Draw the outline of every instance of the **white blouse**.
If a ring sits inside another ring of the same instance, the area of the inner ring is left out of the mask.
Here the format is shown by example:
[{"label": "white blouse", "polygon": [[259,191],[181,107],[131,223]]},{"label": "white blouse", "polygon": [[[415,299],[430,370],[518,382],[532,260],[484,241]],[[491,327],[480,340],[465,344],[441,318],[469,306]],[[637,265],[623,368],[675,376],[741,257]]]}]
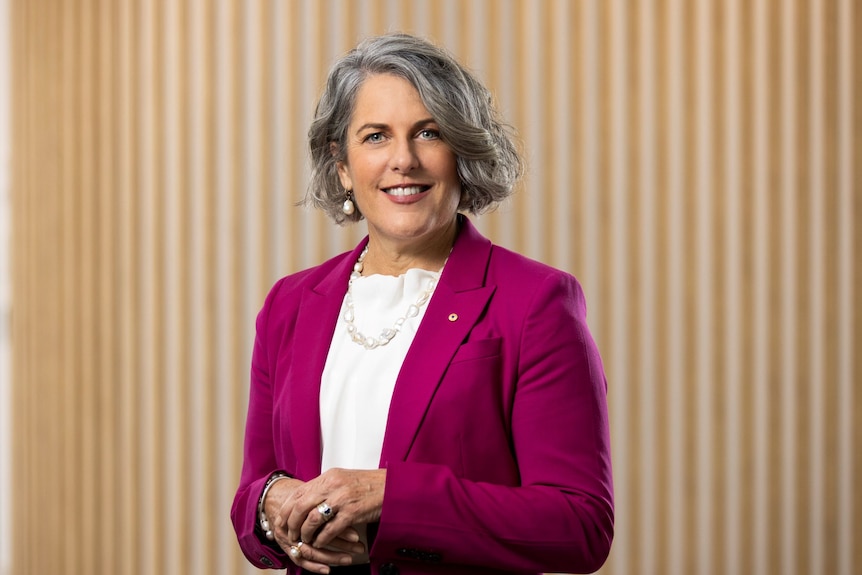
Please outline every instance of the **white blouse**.
[{"label": "white blouse", "polygon": [[[323,372],[319,406],[322,437],[322,472],[335,467],[351,469],[378,469],[391,398],[398,374],[428,305],[423,305],[416,316],[406,319],[399,333],[387,344],[370,350],[353,341],[347,330],[345,319],[346,305],[343,301]],[[398,318],[404,316],[408,309],[441,273],[411,268],[401,276],[372,275],[355,278],[351,289],[354,312],[354,326],[365,336],[378,337],[383,329],[391,328]]]}]

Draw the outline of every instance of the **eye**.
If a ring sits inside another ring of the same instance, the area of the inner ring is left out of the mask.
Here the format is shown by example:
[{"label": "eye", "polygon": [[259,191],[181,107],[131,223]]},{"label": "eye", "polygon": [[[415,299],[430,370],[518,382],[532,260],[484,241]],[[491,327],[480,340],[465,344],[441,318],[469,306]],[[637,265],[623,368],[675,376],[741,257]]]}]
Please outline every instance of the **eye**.
[{"label": "eye", "polygon": [[440,131],[433,129],[427,128],[420,131],[418,135],[420,139],[427,140],[431,140],[440,139]]},{"label": "eye", "polygon": [[378,143],[384,141],[384,135],[380,132],[376,132],[367,135],[363,138],[363,142]]}]

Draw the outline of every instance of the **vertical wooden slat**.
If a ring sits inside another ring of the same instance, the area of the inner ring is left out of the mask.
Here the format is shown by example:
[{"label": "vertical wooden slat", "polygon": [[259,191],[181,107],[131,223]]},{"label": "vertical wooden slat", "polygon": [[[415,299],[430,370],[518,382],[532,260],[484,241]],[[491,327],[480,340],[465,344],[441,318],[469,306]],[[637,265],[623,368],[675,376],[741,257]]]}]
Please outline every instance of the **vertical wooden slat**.
[{"label": "vertical wooden slat", "polygon": [[11,490],[12,477],[11,464],[13,456],[11,436],[13,428],[11,348],[12,342],[11,309],[11,297],[14,272],[10,254],[13,237],[11,227],[12,175],[16,170],[11,157],[11,139],[14,130],[11,112],[15,88],[11,85],[13,41],[11,27],[15,21],[15,13],[8,1],[4,0],[0,2],[0,36],[6,40],[0,47],[0,165],[4,166],[0,172],[0,510],[0,533],[8,534],[0,538],[0,573],[6,574],[10,568],[13,538],[11,526],[15,510]]},{"label": "vertical wooden slat", "polygon": [[806,571],[811,569],[811,544],[809,528],[812,521],[812,505],[798,505],[808,499],[814,473],[809,466],[811,445],[812,413],[808,408],[813,400],[814,386],[810,385],[812,357],[808,345],[809,335],[813,330],[809,315],[812,281],[809,276],[814,267],[810,250],[811,244],[810,194],[812,158],[816,153],[812,147],[811,96],[812,69],[811,54],[811,0],[800,0],[796,7],[796,35],[798,42],[795,47],[798,84],[793,87],[797,94],[795,111],[798,137],[795,143],[797,161],[795,175],[797,180],[795,205],[797,212],[795,236],[795,247],[798,253],[792,264],[794,271],[794,280],[798,285],[795,304],[797,308],[795,331],[796,374],[795,389],[798,403],[796,414],[794,447],[796,451],[795,488],[793,503],[798,512],[794,535],[797,542],[795,549],[795,564],[803,566]]},{"label": "vertical wooden slat", "polygon": [[[10,207],[13,219],[18,220],[11,235],[11,289],[13,298],[27,286],[26,268],[23,264],[27,256],[24,239],[27,229],[27,213],[20,188],[31,183],[27,177],[26,158],[32,156],[27,147],[29,143],[27,126],[24,119],[28,111],[27,107],[26,88],[28,82],[26,60],[31,52],[26,44],[27,34],[21,32],[28,29],[27,7],[14,3],[10,8],[10,31],[19,30],[11,38],[11,75],[13,79],[9,83],[12,89],[11,105],[15,113],[10,114],[13,133],[12,137],[16,139],[19,150],[11,159]],[[15,441],[27,428],[26,412],[29,404],[25,386],[13,385],[10,391],[12,402],[22,407],[11,412],[10,441],[12,448],[10,481],[14,487],[24,482],[28,478],[26,453],[27,449],[23,441]],[[10,317],[11,340],[14,344],[12,378],[32,378],[29,368],[26,338],[28,334],[20,320],[26,313],[27,302],[16,299],[12,305],[18,312]],[[27,567],[32,526],[23,521],[31,494],[26,492],[12,500],[12,519],[6,523],[18,524],[20,520],[21,529],[13,531],[10,536],[12,547],[22,550],[11,559],[19,569]]]},{"label": "vertical wooden slat", "polygon": [[733,403],[729,405],[729,413],[735,414],[729,427],[734,430],[734,456],[735,463],[733,488],[737,495],[732,523],[734,527],[733,544],[736,561],[733,570],[752,563],[752,520],[742,521],[744,515],[753,514],[755,507],[751,498],[752,490],[742,488],[742,476],[747,477],[746,483],[753,486],[751,441],[753,418],[753,390],[763,383],[756,380],[753,332],[757,319],[751,278],[758,275],[753,269],[759,230],[754,228],[755,210],[755,144],[755,124],[761,119],[754,116],[754,62],[755,58],[754,17],[755,3],[739,3],[735,10],[734,28],[738,29],[734,42],[735,74],[730,85],[734,86],[737,110],[734,129],[737,138],[733,143],[737,177],[735,184],[738,197],[734,199],[737,210],[732,223],[736,246],[734,278],[738,300],[729,307],[737,317],[736,327],[739,331],[732,338],[737,367],[733,377]]},{"label": "vertical wooden slat", "polygon": [[[118,498],[117,436],[118,422],[116,417],[118,377],[117,362],[119,352],[117,326],[117,295],[120,287],[116,281],[117,216],[116,207],[116,161],[111,157],[117,149],[116,132],[116,80],[114,62],[116,54],[114,35],[116,29],[115,4],[108,2],[99,4],[96,16],[98,47],[97,65],[98,79],[98,115],[96,119],[98,130],[96,190],[99,198],[98,206],[97,245],[93,255],[97,260],[97,303],[109,312],[99,313],[97,366],[98,398],[93,398],[99,414],[98,438],[96,443],[99,465],[98,504],[91,510],[99,533],[106,531],[115,532],[119,530],[121,517],[115,505],[105,506],[104,501],[116,502]],[[96,564],[114,572],[118,570],[119,548],[113,545],[110,549],[98,548],[94,550]]]},{"label": "vertical wooden slat", "polygon": [[[625,360],[631,367],[624,372],[629,376],[613,375],[609,382],[609,396],[614,420],[614,463],[620,489],[617,496],[621,507],[630,506],[632,513],[620,514],[621,538],[630,541],[630,552],[613,554],[613,572],[626,573],[643,569],[642,559],[649,550],[637,535],[652,527],[657,518],[654,494],[656,489],[656,467],[646,465],[655,455],[657,420],[654,416],[657,399],[657,342],[650,332],[658,314],[655,282],[658,251],[656,247],[657,237],[656,164],[657,140],[657,78],[656,2],[650,0],[640,4],[631,18],[637,22],[631,38],[632,60],[632,152],[630,184],[632,192],[631,214],[633,222],[631,233],[633,264],[630,297],[636,312],[631,315],[627,330],[639,334],[630,349],[630,357]],[[636,480],[634,476],[637,469],[644,470]],[[606,363],[612,359],[605,353]]]},{"label": "vertical wooden slat", "polygon": [[751,24],[748,29],[753,57],[748,73],[752,87],[748,109],[752,124],[750,164],[752,175],[750,208],[754,242],[750,262],[753,289],[749,296],[753,325],[749,349],[753,391],[748,393],[751,422],[749,435],[752,439],[749,451],[751,488],[747,490],[745,508],[751,509],[750,534],[746,546],[746,564],[753,565],[756,572],[770,572],[770,563],[773,559],[770,531],[767,527],[770,498],[770,452],[768,443],[770,416],[774,412],[769,403],[772,384],[768,368],[771,358],[769,342],[773,340],[767,317],[771,310],[769,294],[773,281],[768,256],[773,246],[770,241],[776,228],[767,208],[771,200],[769,174],[775,154],[771,152],[768,143],[774,117],[769,111],[768,103],[772,95],[770,88],[774,79],[770,76],[769,53],[773,32],[768,25],[768,6],[764,1],[749,8]]},{"label": "vertical wooden slat", "polygon": [[669,573],[682,575],[682,546],[668,544],[672,540],[684,540],[686,536],[684,531],[683,502],[690,498],[686,490],[684,464],[686,460],[684,446],[687,436],[688,394],[684,393],[684,381],[691,354],[684,334],[690,326],[686,307],[687,301],[685,269],[689,269],[688,255],[691,242],[689,225],[691,214],[688,209],[686,182],[688,168],[692,163],[687,131],[690,114],[688,105],[687,82],[690,75],[687,65],[690,51],[684,49],[684,31],[690,28],[688,3],[677,0],[668,3],[668,19],[669,23],[666,53],[668,76],[668,124],[665,128],[669,136],[669,154],[667,158],[667,244],[666,255],[668,262],[666,351],[667,355],[663,362],[668,367],[664,384],[666,401],[664,411],[667,424],[667,442],[659,448],[667,453],[661,459],[667,467],[667,479],[663,482],[666,505],[666,541],[661,547]]},{"label": "vertical wooden slat", "polygon": [[[32,166],[34,156],[33,141],[34,136],[31,126],[33,82],[34,42],[30,28],[33,18],[30,6],[17,6],[17,16],[14,28],[18,26],[29,33],[19,35],[15,48],[22,52],[13,69],[13,86],[20,86],[13,103],[21,113],[12,115],[21,138],[14,138],[26,155],[18,153],[15,164],[17,171],[13,175],[13,211],[19,210],[18,226],[19,231],[13,238],[13,242],[17,241],[15,267],[19,280],[13,286],[13,299],[16,293],[27,292],[33,288],[31,263],[34,255],[33,244],[34,214],[29,197],[16,187],[17,181],[27,185],[34,186]],[[23,407],[14,413],[14,432],[23,433],[26,439],[18,444],[13,437],[13,446],[17,447],[14,469],[19,470],[13,478],[13,486],[24,484],[35,474],[29,433],[35,410],[32,391],[33,386],[18,386],[13,387],[13,401]],[[13,374],[13,382],[16,377],[34,379],[34,330],[25,330],[24,315],[32,312],[34,302],[24,302],[16,308],[22,315],[13,315],[13,345],[17,346],[14,350],[22,365]],[[24,556],[19,564],[26,569],[32,568],[34,543],[38,530],[34,524],[24,521],[36,503],[35,491],[27,491],[20,498],[16,498],[16,513],[12,524],[23,524],[23,529],[13,536],[16,548],[24,549]]]},{"label": "vertical wooden slat", "polygon": [[[550,237],[552,257],[558,266],[574,274],[578,267],[578,249],[571,240],[571,229],[578,229],[578,222],[581,215],[577,208],[582,191],[580,186],[582,137],[579,125],[582,102],[580,90],[572,90],[580,75],[582,64],[578,57],[577,43],[579,39],[566,31],[579,29],[582,10],[581,5],[558,1],[548,15],[550,22],[548,35],[555,40],[547,46],[554,60],[547,71],[555,70],[552,81],[553,89],[548,98],[549,104],[546,117],[553,116],[553,137],[548,139],[548,171],[553,177],[551,187],[558,198],[550,215],[555,233]],[[487,52],[486,59],[494,59],[494,52]],[[491,77],[485,80],[494,85]]]},{"label": "vertical wooden slat", "polygon": [[97,32],[98,0],[82,0],[79,24],[80,75],[78,109],[80,124],[77,130],[77,144],[79,148],[80,173],[75,183],[79,192],[79,206],[77,232],[81,250],[75,255],[78,262],[77,277],[80,293],[80,322],[78,326],[80,341],[81,364],[79,386],[80,393],[75,395],[81,424],[79,468],[81,472],[81,528],[82,572],[96,572],[97,535],[98,523],[93,511],[99,508],[100,470],[101,463],[97,450],[99,414],[95,406],[99,391],[97,369],[98,355],[98,317],[95,310],[99,297],[97,282],[98,218],[99,200],[97,192],[98,142],[96,117],[99,109],[98,92],[98,47]]},{"label": "vertical wooden slat", "polygon": [[[820,78],[819,126],[821,142],[818,185],[812,188],[812,195],[817,198],[820,233],[816,251],[821,271],[818,309],[814,312],[818,319],[820,332],[812,335],[822,338],[816,351],[820,354],[818,376],[822,383],[818,404],[819,422],[815,448],[817,456],[812,463],[820,466],[819,489],[816,495],[820,503],[819,532],[814,541],[819,545],[816,568],[824,572],[837,573],[836,528],[838,524],[837,493],[837,457],[839,445],[836,435],[838,420],[837,394],[839,387],[837,383],[840,347],[837,339],[840,333],[836,305],[839,300],[837,267],[839,223],[837,218],[838,178],[838,131],[836,114],[839,103],[836,90],[838,86],[837,65],[839,61],[837,50],[839,38],[837,24],[837,0],[827,0],[819,5],[817,18],[813,23],[818,27],[819,60]],[[834,464],[827,464],[831,452]],[[831,253],[834,257],[823,257]]]},{"label": "vertical wooden slat", "polygon": [[792,572],[795,565],[797,510],[795,491],[798,482],[796,478],[797,443],[795,435],[797,406],[796,401],[796,362],[797,314],[796,295],[798,290],[794,266],[796,255],[796,200],[795,149],[799,131],[795,122],[798,98],[797,93],[795,39],[796,1],[783,3],[781,17],[781,86],[779,103],[782,111],[781,123],[782,127],[779,143],[781,147],[781,202],[780,206],[781,222],[781,283],[784,287],[781,294],[781,363],[780,370],[782,382],[781,411],[783,415],[781,429],[781,448],[782,460],[780,489],[782,496],[781,504],[778,510],[778,528],[781,533],[781,559],[779,566],[782,573]]},{"label": "vertical wooden slat", "polygon": [[[808,454],[806,461],[808,479],[804,496],[809,502],[809,519],[803,534],[807,542],[807,568],[809,572],[822,572],[824,565],[824,502],[823,429],[824,387],[830,384],[824,378],[824,341],[823,318],[825,294],[824,268],[825,258],[821,257],[824,247],[823,210],[823,197],[827,192],[823,176],[825,139],[823,127],[824,97],[823,2],[810,1],[805,16],[808,37],[808,55],[809,75],[806,116],[809,137],[805,161],[808,165],[807,178],[802,182],[806,187],[806,199],[804,205],[809,231],[805,238],[809,265],[805,273],[806,305],[803,309],[807,317],[807,357],[805,374],[808,393],[808,407],[809,421],[807,435],[804,439]],[[811,385],[812,382],[823,382],[819,385]]]},{"label": "vertical wooden slat", "polygon": [[[647,304],[654,306],[656,317],[668,322],[673,303],[670,298],[669,282],[676,246],[672,246],[671,213],[670,207],[673,197],[671,166],[673,136],[672,79],[675,72],[672,67],[671,39],[673,31],[670,14],[673,9],[669,0],[656,1],[655,41],[654,50],[656,78],[655,109],[656,123],[654,180],[650,183],[655,186],[653,200],[656,204],[654,214],[654,245],[658,255],[653,258],[656,274],[654,299]],[[669,462],[670,426],[669,409],[673,399],[669,394],[669,386],[671,365],[667,360],[672,354],[667,329],[662,329],[654,340],[654,376],[647,392],[655,395],[654,410],[662,409],[663,416],[649,418],[653,442],[640,444],[645,451],[644,468],[651,476],[651,490],[642,492],[640,532],[637,537],[637,548],[642,555],[640,569],[650,569],[652,565],[667,563],[667,549],[658,538],[658,534],[669,532],[669,515],[658,510],[669,508]]]},{"label": "vertical wooden slat", "polygon": [[858,531],[861,527],[853,522],[861,516],[858,493],[854,496],[854,448],[858,459],[859,445],[854,436],[854,397],[859,395],[853,368],[855,358],[854,341],[853,324],[859,316],[858,301],[854,303],[854,279],[853,250],[854,223],[861,220],[854,218],[854,198],[858,208],[860,195],[854,192],[854,137],[861,132],[854,129],[857,124],[853,108],[858,93],[854,85],[854,56],[858,63],[858,50],[854,52],[854,18],[860,11],[848,0],[841,0],[838,9],[838,104],[837,108],[838,132],[838,227],[839,231],[838,248],[838,347],[837,378],[839,389],[838,413],[837,490],[838,519],[836,523],[837,573],[850,573],[854,562],[854,528]]},{"label": "vertical wooden slat", "polygon": [[[605,354],[605,362],[625,357],[630,358],[613,380],[614,395],[623,400],[616,403],[615,420],[628,422],[631,416],[629,399],[634,363],[628,335],[630,329],[638,329],[629,323],[634,314],[636,295],[628,292],[632,275],[629,238],[635,213],[631,207],[633,162],[627,142],[637,132],[633,130],[632,110],[627,101],[633,83],[630,72],[633,68],[628,47],[633,40],[630,23],[636,16],[625,8],[625,2],[607,3],[608,11],[605,15],[607,42],[604,46],[605,59],[601,65],[607,72],[602,88],[604,94],[600,97],[607,107],[605,113],[616,109],[620,113],[611,115],[600,149],[608,156],[604,161],[602,180],[604,188],[599,194],[608,198],[602,214],[606,245],[600,259],[608,262],[604,276],[603,290],[608,302],[612,302],[602,320],[597,316],[591,298],[590,323],[602,321],[607,323],[607,341],[612,342],[610,355]],[[642,500],[637,496],[628,500],[632,504],[639,504]],[[553,113],[548,115],[547,125],[553,125],[559,120],[551,120]],[[630,427],[624,424],[625,437],[631,437]],[[629,558],[621,560],[620,568],[625,568]],[[627,489],[622,495],[634,493]],[[616,442],[624,446],[628,442]],[[644,516],[642,508],[638,511]]]},{"label": "vertical wooden slat", "polygon": [[696,137],[694,144],[697,150],[696,171],[693,199],[697,206],[695,220],[697,232],[694,241],[699,259],[694,269],[696,326],[691,336],[695,339],[695,382],[691,391],[696,397],[695,417],[698,423],[695,434],[699,454],[693,464],[693,474],[696,483],[694,509],[697,519],[692,544],[694,560],[691,571],[707,575],[715,573],[714,550],[716,528],[714,506],[720,505],[715,499],[716,469],[721,467],[715,456],[715,412],[713,399],[715,370],[714,334],[717,315],[715,301],[717,275],[709,255],[715,253],[716,236],[713,203],[719,189],[715,180],[715,114],[717,95],[714,78],[716,45],[711,2],[703,0],[697,4],[695,57],[697,72],[697,91],[694,118]]},{"label": "vertical wooden slat", "polygon": [[[855,287],[851,310],[847,310],[853,322],[850,344],[853,350],[850,382],[845,382],[850,388],[854,414],[862,413],[862,394],[857,383],[862,380],[862,360],[858,351],[862,337],[862,298],[859,294],[858,286],[862,285],[862,226],[862,201],[858,201],[862,194],[862,107],[859,103],[862,92],[862,58],[857,57],[862,51],[862,11],[855,3],[852,11],[853,31],[852,51],[847,57],[853,59],[850,101],[855,102],[850,119],[842,116],[842,120],[851,123],[853,132],[851,145],[853,150],[852,159],[851,194],[853,201],[853,228],[850,234],[852,238],[853,270],[849,274]],[[852,508],[852,520],[851,535],[853,551],[851,565],[862,564],[862,520],[862,497],[859,497],[857,489],[848,505]],[[859,454],[862,449],[862,427],[855,422],[854,427],[855,433],[850,437],[853,447],[849,450],[855,454],[848,473],[851,478],[851,484],[857,485],[862,475],[862,458]]]},{"label": "vertical wooden slat", "polygon": [[745,230],[741,229],[744,179],[742,173],[743,118],[742,113],[742,59],[741,1],[731,0],[722,4],[725,35],[723,46],[724,57],[723,66],[724,81],[722,99],[725,122],[718,128],[724,131],[723,140],[724,149],[721,166],[726,175],[723,197],[722,248],[725,267],[722,288],[725,294],[721,312],[725,318],[722,335],[724,342],[722,360],[725,366],[720,383],[722,389],[725,447],[724,454],[724,499],[723,504],[725,521],[722,534],[724,569],[728,572],[739,572],[742,567],[741,546],[744,538],[739,534],[744,528],[741,523],[743,515],[741,509],[741,449],[743,445],[742,424],[740,409],[743,390],[742,380],[744,372],[742,366],[744,349],[740,342],[745,336],[745,324],[742,320],[744,289],[742,278],[743,253],[741,237]]},{"label": "vertical wooden slat", "polygon": [[764,430],[765,436],[758,441],[766,445],[767,457],[760,463],[766,467],[765,503],[765,512],[766,531],[762,536],[767,542],[763,569],[767,572],[774,572],[781,567],[781,530],[773,527],[781,524],[782,517],[782,454],[779,443],[774,438],[779,435],[782,423],[782,335],[781,330],[782,296],[786,289],[782,282],[782,244],[783,210],[776,207],[782,205],[783,193],[782,165],[784,148],[776,143],[782,140],[784,99],[781,93],[783,79],[782,42],[781,24],[783,15],[782,5],[773,1],[769,6],[766,26],[769,30],[769,45],[766,65],[768,80],[764,89],[768,94],[764,103],[769,119],[769,128],[764,145],[769,149],[769,160],[765,182],[768,198],[765,208],[769,213],[770,231],[767,274],[771,281],[766,296],[768,300],[767,323],[770,334],[768,343],[767,376],[769,380],[767,398],[762,398],[769,406],[769,419],[759,427],[758,433]]},{"label": "vertical wooden slat", "polygon": [[698,53],[696,47],[701,40],[698,34],[698,9],[692,2],[683,2],[676,23],[681,29],[677,34],[681,75],[679,92],[680,102],[680,152],[677,162],[681,227],[680,235],[682,258],[678,266],[679,285],[676,293],[680,301],[677,308],[675,340],[677,351],[675,355],[683,357],[675,382],[677,398],[678,430],[676,465],[672,472],[680,491],[674,499],[678,538],[686,543],[678,548],[671,546],[671,550],[675,555],[673,567],[677,573],[690,573],[696,570],[695,534],[697,527],[697,508],[692,503],[698,496],[699,485],[696,478],[695,463],[700,450],[697,391],[690,383],[698,380],[698,347],[692,334],[696,333],[699,327],[698,277],[696,271],[701,258],[698,248],[698,226],[699,212],[695,192],[699,181],[698,128]]},{"label": "vertical wooden slat", "polygon": [[163,451],[165,426],[162,389],[165,379],[165,369],[162,343],[164,336],[164,297],[163,246],[164,226],[159,216],[165,212],[162,198],[164,182],[163,163],[160,151],[163,142],[162,63],[159,50],[163,40],[162,13],[160,2],[138,4],[141,39],[139,68],[141,92],[139,121],[136,127],[140,135],[141,252],[139,256],[141,268],[141,315],[144,319],[141,354],[142,380],[142,427],[140,439],[142,478],[142,527],[141,570],[147,572],[166,571],[166,553],[162,533],[165,527],[162,495],[164,470]]},{"label": "vertical wooden slat", "polygon": [[[193,349],[189,359],[189,402],[187,414],[190,452],[188,467],[188,477],[202,477],[215,473],[218,448],[218,437],[215,426],[216,386],[214,319],[219,314],[214,302],[215,285],[214,232],[216,196],[214,188],[213,170],[215,166],[213,137],[215,125],[214,101],[215,97],[214,70],[214,10],[210,2],[196,1],[189,6],[187,18],[189,54],[188,122],[189,194],[189,286],[187,303],[190,317],[189,338],[201,343]],[[211,547],[220,545],[218,524],[214,522],[203,524],[194,521],[194,533],[185,552],[189,558],[191,573],[216,573],[216,559]],[[202,517],[221,507],[213,481],[197,482],[196,488],[187,492],[188,514],[191,518]]]},{"label": "vertical wooden slat", "polygon": [[[62,144],[61,168],[62,242],[60,247],[63,257],[59,268],[60,278],[59,285],[63,295],[63,310],[59,317],[62,333],[61,357],[64,364],[64,369],[60,379],[60,395],[67,411],[58,419],[66,426],[61,446],[61,464],[66,469],[75,469],[80,463],[78,449],[80,420],[71,416],[68,406],[74,406],[80,393],[76,388],[79,379],[80,341],[75,327],[80,324],[79,307],[80,296],[74,279],[78,263],[79,249],[76,226],[78,219],[77,175],[79,170],[77,138],[78,72],[77,64],[80,60],[79,51],[76,47],[77,39],[77,17],[79,5],[77,1],[64,3],[61,11],[62,25],[62,69],[60,74],[62,95],[60,130],[60,140]],[[80,472],[70,473],[61,491],[64,502],[63,511],[70,518],[71,528],[80,534],[82,516],[80,492],[81,487]],[[72,541],[67,539],[61,543],[62,554],[72,569],[82,569],[80,540]],[[71,413],[79,413],[76,408]]]},{"label": "vertical wooden slat", "polygon": [[156,191],[162,210],[155,214],[162,231],[158,254],[162,276],[159,288],[159,313],[163,321],[157,344],[163,360],[163,375],[155,384],[159,390],[164,429],[158,449],[163,453],[160,469],[160,495],[157,506],[165,528],[159,535],[164,547],[164,566],[178,565],[182,572],[189,572],[189,533],[194,524],[186,506],[189,499],[183,491],[169,487],[183,483],[189,476],[187,464],[188,353],[181,353],[182,342],[188,341],[186,313],[188,309],[187,287],[188,281],[187,233],[188,203],[187,112],[187,32],[185,28],[185,3],[162,2],[157,22],[161,40],[155,48],[159,66],[155,71],[159,79],[158,90],[155,96],[160,105],[157,123],[160,127],[156,141],[158,160],[161,166],[159,187]]},{"label": "vertical wooden slat", "polygon": [[118,410],[119,443],[118,464],[120,471],[114,479],[118,484],[116,519],[119,529],[117,548],[123,551],[117,559],[118,565],[117,572],[126,575],[133,575],[141,561],[140,554],[142,535],[140,518],[145,504],[140,498],[142,469],[137,449],[141,427],[140,407],[141,367],[140,294],[139,253],[140,231],[138,211],[139,183],[139,147],[136,137],[135,122],[139,109],[137,69],[139,43],[136,13],[132,0],[123,0],[118,9],[117,25],[118,55],[115,63],[118,73],[117,131],[118,135],[117,205],[119,228],[118,264],[119,282],[119,376],[117,382],[120,397]]}]

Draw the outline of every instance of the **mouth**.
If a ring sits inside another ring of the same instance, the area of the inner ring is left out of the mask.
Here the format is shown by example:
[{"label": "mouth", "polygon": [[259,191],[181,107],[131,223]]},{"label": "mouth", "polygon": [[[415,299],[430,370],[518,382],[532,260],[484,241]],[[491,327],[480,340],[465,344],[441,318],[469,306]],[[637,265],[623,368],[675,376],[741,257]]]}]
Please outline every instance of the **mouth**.
[{"label": "mouth", "polygon": [[398,186],[387,188],[383,188],[382,191],[387,194],[393,196],[404,197],[417,195],[430,189],[430,186],[420,185],[413,185],[409,186]]}]

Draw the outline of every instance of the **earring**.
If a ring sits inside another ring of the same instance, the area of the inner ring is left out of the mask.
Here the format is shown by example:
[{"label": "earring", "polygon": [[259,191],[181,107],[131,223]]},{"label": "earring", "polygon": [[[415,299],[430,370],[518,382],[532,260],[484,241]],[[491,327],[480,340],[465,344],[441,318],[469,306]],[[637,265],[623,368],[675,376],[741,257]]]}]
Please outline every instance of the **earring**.
[{"label": "earring", "polygon": [[352,215],[355,210],[355,205],[352,199],[352,191],[348,190],[347,193],[347,197],[342,206],[342,211],[348,216]]}]

